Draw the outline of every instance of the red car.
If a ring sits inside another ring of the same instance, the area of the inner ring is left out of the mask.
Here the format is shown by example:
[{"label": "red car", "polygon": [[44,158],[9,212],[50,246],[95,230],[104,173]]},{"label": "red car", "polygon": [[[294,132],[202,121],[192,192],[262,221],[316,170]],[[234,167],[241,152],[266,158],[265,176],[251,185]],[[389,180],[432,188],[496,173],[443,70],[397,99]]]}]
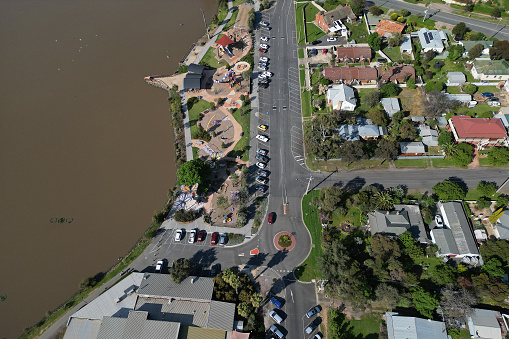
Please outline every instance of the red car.
[{"label": "red car", "polygon": [[275,214],[276,213],[272,212],[268,214],[268,224],[273,224],[275,218]]},{"label": "red car", "polygon": [[197,235],[197,241],[201,242],[202,241],[205,239],[206,235],[207,234],[205,230],[200,230]]},{"label": "red car", "polygon": [[263,53],[267,53],[267,49],[264,49],[260,48],[259,51]]},{"label": "red car", "polygon": [[218,241],[219,235],[219,233],[218,232],[214,232],[213,234],[212,232],[211,241],[211,245],[216,245]]}]

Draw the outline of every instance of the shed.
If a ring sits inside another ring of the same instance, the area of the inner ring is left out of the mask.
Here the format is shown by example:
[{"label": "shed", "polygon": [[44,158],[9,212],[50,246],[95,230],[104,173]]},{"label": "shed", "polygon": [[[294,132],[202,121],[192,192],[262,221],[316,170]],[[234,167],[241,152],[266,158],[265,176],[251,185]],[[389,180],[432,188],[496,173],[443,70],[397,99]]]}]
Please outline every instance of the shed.
[{"label": "shed", "polygon": [[382,106],[383,104],[384,109],[389,116],[392,117],[393,115],[401,110],[399,105],[398,98],[382,98],[381,100]]},{"label": "shed", "polygon": [[475,308],[474,307],[467,317],[468,323],[468,327],[472,338],[483,338],[498,339],[502,339],[501,327],[497,318],[501,318],[500,312],[495,311]]},{"label": "shed", "polygon": [[464,73],[460,72],[448,72],[447,76],[448,80],[448,83],[457,83],[461,84],[466,82],[466,77]]},{"label": "shed", "polygon": [[404,39],[401,45],[401,53],[406,53],[411,54],[412,52],[412,46],[411,39],[409,35],[405,35],[404,38]]}]

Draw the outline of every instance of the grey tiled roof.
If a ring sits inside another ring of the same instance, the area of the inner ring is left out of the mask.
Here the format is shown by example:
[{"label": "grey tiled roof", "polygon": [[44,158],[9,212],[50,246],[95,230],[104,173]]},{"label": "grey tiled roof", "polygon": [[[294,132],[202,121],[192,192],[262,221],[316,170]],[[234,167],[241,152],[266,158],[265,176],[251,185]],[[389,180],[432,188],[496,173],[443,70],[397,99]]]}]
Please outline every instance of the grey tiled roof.
[{"label": "grey tiled roof", "polygon": [[96,339],[101,325],[101,320],[93,319],[71,318],[65,333],[64,339]]},{"label": "grey tiled roof", "polygon": [[105,317],[102,322],[97,339],[164,339],[177,339],[180,326],[178,323],[153,320],[148,320],[148,312],[130,311],[128,318]]},{"label": "grey tiled roof", "polygon": [[420,211],[418,205],[409,205],[397,204],[394,205],[395,211],[378,211],[376,210],[368,214],[370,225],[370,230],[372,235],[379,233],[393,235],[399,235],[408,230],[412,233],[413,237],[420,242],[424,243],[428,242],[428,239]]},{"label": "grey tiled roof", "polygon": [[445,326],[445,323],[426,319],[404,316],[400,316],[396,313],[390,312],[386,312],[388,338],[391,339],[446,339],[448,338]]},{"label": "grey tiled roof", "polygon": [[232,331],[233,327],[235,311],[235,304],[231,303],[216,301],[211,301],[210,306],[209,316],[208,323],[206,327],[211,328],[224,330],[228,331]]},{"label": "grey tiled roof", "polygon": [[162,297],[180,299],[190,299],[198,301],[210,301],[212,297],[214,283],[213,279],[204,277],[188,277],[179,284],[174,283],[171,278],[170,275],[146,273],[140,286],[138,293],[141,296]]}]

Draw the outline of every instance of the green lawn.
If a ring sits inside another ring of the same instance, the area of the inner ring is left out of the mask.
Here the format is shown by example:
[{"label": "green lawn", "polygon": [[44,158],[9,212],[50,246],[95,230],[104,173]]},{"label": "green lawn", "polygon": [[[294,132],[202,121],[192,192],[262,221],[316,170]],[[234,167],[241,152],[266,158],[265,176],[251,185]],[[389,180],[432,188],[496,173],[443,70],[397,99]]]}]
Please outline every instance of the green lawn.
[{"label": "green lawn", "polygon": [[447,86],[447,93],[456,94],[460,94],[461,92],[460,88],[456,86]]},{"label": "green lawn", "polygon": [[447,80],[447,73],[456,71],[461,72],[465,74],[468,82],[473,82],[474,80],[471,72],[466,71],[463,63],[459,61],[455,62],[448,59],[440,60],[444,62],[444,66],[439,70],[435,69],[433,66],[437,60],[434,59],[428,62],[430,66],[428,70],[433,71],[433,81],[441,81],[446,84]]},{"label": "green lawn", "polygon": [[192,147],[193,155],[193,160],[198,159],[199,157],[198,153],[199,149],[200,148],[194,147]]},{"label": "green lawn", "polygon": [[299,71],[300,75],[300,86],[303,87],[305,86],[306,80],[305,78],[306,74],[305,76],[305,71],[306,70],[302,69]]},{"label": "green lawn", "polygon": [[404,167],[428,167],[429,163],[429,159],[399,159],[394,161],[395,164],[397,168]]},{"label": "green lawn", "polygon": [[304,50],[302,49],[298,49],[298,58],[304,58]]},{"label": "green lawn", "polygon": [[311,93],[308,91],[303,91],[301,95],[301,104],[302,116],[305,117],[310,117],[311,115]]},{"label": "green lawn", "polygon": [[445,159],[433,159],[431,160],[434,167],[446,167],[455,166],[454,162],[452,159],[448,158],[443,158]]},{"label": "green lawn", "polygon": [[213,68],[218,68],[222,66],[223,64],[218,62],[218,61],[216,58],[215,49],[212,47],[211,46],[202,59],[200,63],[203,63]]},{"label": "green lawn", "polygon": [[312,86],[318,82],[320,78],[320,73],[319,69],[315,69],[315,70],[311,75],[311,86]]},{"label": "green lawn", "polygon": [[[467,17],[467,15],[470,19],[479,20],[483,21],[497,24],[500,22],[500,24],[503,25],[508,25],[509,23],[509,19],[508,21],[505,17],[500,21],[500,19],[501,18],[493,18],[493,17],[475,13],[470,12],[466,12],[462,10],[456,10],[451,13],[458,15]],[[455,8],[457,7],[455,6],[451,6]]]},{"label": "green lawn", "polygon": [[496,111],[499,109],[496,107],[491,107],[486,103],[481,103],[472,108],[464,107],[460,107],[455,109],[454,112],[456,112],[458,116],[459,115],[468,115],[473,117],[484,118],[491,118],[493,115],[492,111]]},{"label": "green lawn", "polygon": [[343,22],[351,33],[350,38],[348,39],[352,39],[354,40],[358,43],[367,43],[367,40],[368,34],[366,26],[364,23],[360,24],[350,24],[345,21],[346,22]]},{"label": "green lawn", "polygon": [[348,223],[356,227],[361,227],[362,225],[362,217],[363,217],[361,212],[358,208],[352,207],[347,211],[346,215],[343,215],[336,211],[333,213],[331,223],[332,221],[332,226],[337,227],[335,226],[340,226],[344,223]]},{"label": "green lawn", "polygon": [[[467,193],[465,200],[473,201],[473,200],[477,201],[479,197],[483,196],[482,195],[480,192],[478,192],[477,188],[470,188]],[[495,201],[500,194],[496,193],[490,198]],[[488,179],[487,181],[489,181]]]},{"label": "green lawn", "polygon": [[295,271],[296,278],[302,281],[308,282],[315,278],[321,277],[321,274],[318,268],[318,258],[322,255],[321,240],[321,236],[322,230],[318,214],[318,209],[314,206],[310,205],[312,198],[318,196],[319,192],[318,190],[313,190],[302,198],[302,213],[304,222],[311,235],[312,241],[312,249],[307,258]]},{"label": "green lawn", "polygon": [[363,99],[365,95],[375,90],[376,89],[359,89],[357,90],[358,98],[357,96],[358,102],[357,100],[358,105],[360,103],[355,109],[356,113],[368,112],[371,108],[370,107],[366,105],[365,100]]},{"label": "green lawn", "polygon": [[325,33],[318,27],[313,23],[306,23],[306,38],[308,42],[311,42],[315,40],[319,39],[324,36],[325,36]]},{"label": "green lawn", "polygon": [[230,19],[226,25],[224,26],[223,31],[225,31],[225,32],[232,28],[233,28],[234,25],[236,21],[237,16],[239,12],[239,10],[235,10],[230,18]]},{"label": "green lawn", "polygon": [[303,8],[305,4],[306,3],[300,3],[296,5],[296,11],[295,9],[296,17],[297,41],[299,46],[304,46],[306,43],[305,37],[304,22],[304,13]]},{"label": "green lawn", "polygon": [[249,161],[249,146],[250,124],[250,117],[251,107],[252,106],[248,105],[237,110],[233,115],[236,120],[242,127],[243,136],[242,137],[235,146],[232,152],[231,151],[228,155],[232,157],[241,156],[242,161]]},{"label": "green lawn", "polygon": [[319,10],[315,5],[310,2],[309,2],[304,11],[305,11],[305,21],[307,22],[314,21],[317,13],[319,12]]},{"label": "green lawn", "polygon": [[402,57],[401,50],[400,46],[393,47],[387,46],[381,51],[384,53],[393,61],[399,62],[398,61],[402,60]]},{"label": "green lawn", "polygon": [[195,139],[197,135],[198,131],[197,123],[199,114],[205,110],[205,109],[210,108],[210,103],[207,101],[202,99],[195,104],[189,112],[189,118],[191,133],[192,138]]},{"label": "green lawn", "polygon": [[410,26],[411,26],[411,22],[415,22],[417,27],[427,27],[430,29],[434,29],[434,26],[436,21],[435,20],[427,19],[424,22],[423,18],[424,19],[423,17],[419,17],[416,15],[412,14],[407,17],[407,25]]},{"label": "green lawn", "polygon": [[352,329],[351,333],[355,335],[364,339],[377,339],[379,338],[381,319],[381,315],[374,313],[369,314],[369,313],[361,316],[361,320],[353,320],[355,319],[350,320],[350,324],[352,325]]}]

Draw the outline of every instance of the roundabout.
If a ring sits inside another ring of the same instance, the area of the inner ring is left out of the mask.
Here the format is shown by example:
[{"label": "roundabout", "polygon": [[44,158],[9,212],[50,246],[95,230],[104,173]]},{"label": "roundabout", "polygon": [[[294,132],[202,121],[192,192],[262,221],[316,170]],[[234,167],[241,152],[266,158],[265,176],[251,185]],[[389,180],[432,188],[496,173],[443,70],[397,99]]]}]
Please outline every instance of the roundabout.
[{"label": "roundabout", "polygon": [[274,245],[278,250],[285,251],[291,251],[295,246],[295,240],[294,236],[290,233],[285,231],[277,233],[274,237]]}]

